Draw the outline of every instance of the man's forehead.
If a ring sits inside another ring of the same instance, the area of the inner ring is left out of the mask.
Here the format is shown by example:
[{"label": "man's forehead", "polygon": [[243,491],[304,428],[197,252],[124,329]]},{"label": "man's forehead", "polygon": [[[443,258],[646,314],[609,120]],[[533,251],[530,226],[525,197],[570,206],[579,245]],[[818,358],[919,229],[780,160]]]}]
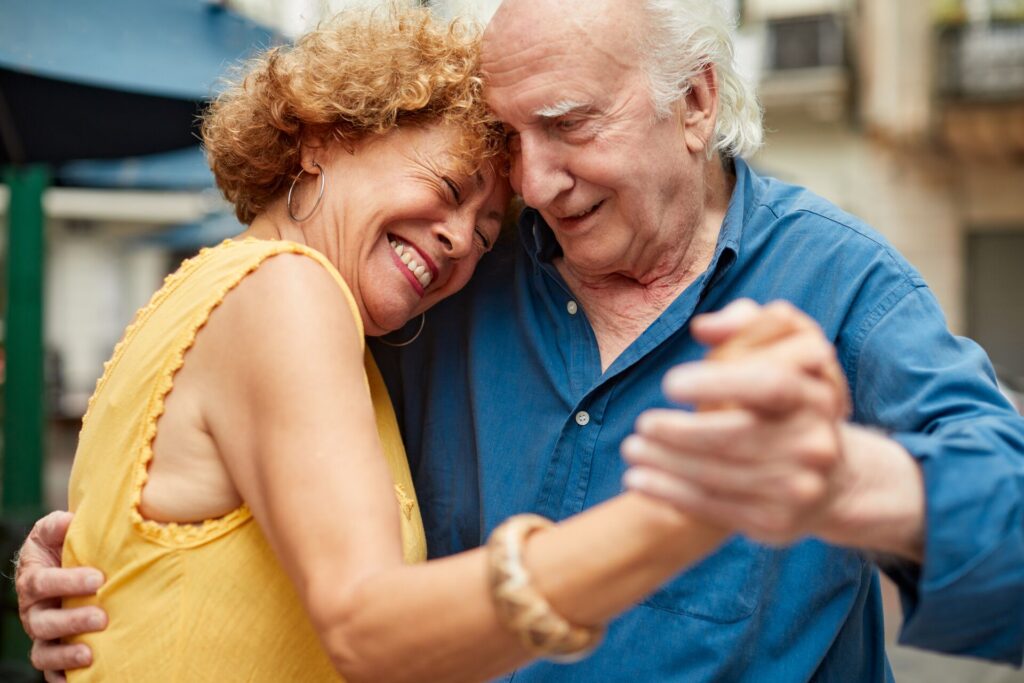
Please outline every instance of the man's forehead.
[{"label": "man's forehead", "polygon": [[612,42],[620,43],[625,34],[630,33],[629,27],[635,24],[640,12],[640,3],[635,0],[590,0],[583,2],[576,0],[504,0],[488,25],[483,37],[483,54],[485,63],[517,54],[533,46],[575,41],[577,49],[598,48]]},{"label": "man's forehead", "polygon": [[[592,14],[594,4],[602,4],[602,0],[591,3],[560,3],[549,0],[507,0],[499,9],[484,36],[482,63],[486,98],[499,114],[508,114],[510,106],[519,109],[517,118],[524,116],[554,118],[553,111],[560,107],[571,109],[592,106],[601,95],[632,76],[640,65],[637,47],[627,21],[615,23],[613,17]],[[530,8],[537,8],[538,15],[529,14]],[[571,6],[578,11],[568,12],[565,6]]]}]

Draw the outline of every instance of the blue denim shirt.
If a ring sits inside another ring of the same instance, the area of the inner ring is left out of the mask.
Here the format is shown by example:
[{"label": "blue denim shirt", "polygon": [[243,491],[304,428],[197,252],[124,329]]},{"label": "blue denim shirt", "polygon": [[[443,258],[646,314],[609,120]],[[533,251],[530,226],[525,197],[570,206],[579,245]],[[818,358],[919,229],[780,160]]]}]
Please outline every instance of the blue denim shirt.
[{"label": "blue denim shirt", "polygon": [[[419,495],[432,558],[479,546],[498,523],[514,513],[533,512],[555,519],[568,517],[619,493],[624,466],[618,450],[641,410],[668,405],[658,386],[664,373],[675,364],[700,359],[706,350],[691,338],[688,323],[694,314],[719,309],[738,297],[789,300],[814,317],[835,344],[853,391],[856,421],[886,428],[922,462],[928,493],[926,559],[922,568],[894,564],[908,611],[903,637],[908,643],[1020,662],[1024,610],[1024,552],[1021,499],[1024,488],[1024,424],[997,391],[986,355],[974,344],[948,333],[940,308],[918,273],[876,232],[811,192],[757,175],[743,161],[735,161],[736,186],[711,265],[604,373],[592,327],[552,263],[560,248],[536,212],[524,211],[518,232],[484,260],[468,288],[429,311],[422,336],[406,349],[374,348],[394,398]],[[878,681],[892,678],[885,655],[878,573],[862,554],[811,540],[776,549],[734,536],[721,549],[612,622],[604,645],[590,658],[573,666],[536,662],[503,679],[518,681]]]}]

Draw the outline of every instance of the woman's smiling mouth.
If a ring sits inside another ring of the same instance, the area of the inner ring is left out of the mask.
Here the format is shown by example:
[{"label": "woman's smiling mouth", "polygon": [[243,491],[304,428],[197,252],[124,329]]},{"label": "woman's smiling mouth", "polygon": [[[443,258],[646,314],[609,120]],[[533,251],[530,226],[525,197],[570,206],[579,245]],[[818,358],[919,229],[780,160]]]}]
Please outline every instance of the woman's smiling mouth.
[{"label": "woman's smiling mouth", "polygon": [[389,234],[388,238],[396,263],[420,296],[424,295],[426,289],[435,278],[435,269],[431,267],[430,261],[413,246],[394,235]]}]

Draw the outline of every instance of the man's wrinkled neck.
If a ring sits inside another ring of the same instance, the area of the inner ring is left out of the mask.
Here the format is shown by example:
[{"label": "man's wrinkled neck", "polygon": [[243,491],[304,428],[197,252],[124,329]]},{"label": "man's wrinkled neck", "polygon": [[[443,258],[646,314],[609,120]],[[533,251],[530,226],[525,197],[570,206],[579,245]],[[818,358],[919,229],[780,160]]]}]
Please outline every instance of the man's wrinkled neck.
[{"label": "man's wrinkled neck", "polygon": [[731,160],[717,157],[705,164],[703,176],[703,190],[699,210],[687,215],[669,230],[661,232],[662,239],[638,249],[635,257],[628,263],[617,264],[615,269],[604,271],[587,270],[564,256],[557,257],[553,262],[573,291],[579,295],[589,291],[630,290],[657,300],[665,298],[673,299],[706,269],[714,254],[736,182],[735,169]]},{"label": "man's wrinkled neck", "polygon": [[668,232],[668,240],[647,250],[649,262],[636,261],[632,268],[603,273],[590,273],[578,268],[562,255],[552,261],[588,316],[599,347],[602,370],[607,369],[625,348],[635,341],[673,302],[709,268],[712,263],[736,181],[735,175],[716,158],[704,166],[702,196],[696,200],[700,207]]}]

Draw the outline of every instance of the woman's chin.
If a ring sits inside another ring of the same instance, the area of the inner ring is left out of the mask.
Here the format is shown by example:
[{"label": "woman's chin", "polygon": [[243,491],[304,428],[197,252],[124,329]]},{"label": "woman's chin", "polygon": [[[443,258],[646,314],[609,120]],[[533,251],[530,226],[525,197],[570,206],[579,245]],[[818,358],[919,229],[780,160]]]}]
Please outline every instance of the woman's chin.
[{"label": "woman's chin", "polygon": [[371,320],[364,320],[364,330],[367,337],[382,337],[396,332],[400,332],[414,323],[418,325],[420,319],[418,314],[409,317],[409,314],[393,314],[376,316]]}]

